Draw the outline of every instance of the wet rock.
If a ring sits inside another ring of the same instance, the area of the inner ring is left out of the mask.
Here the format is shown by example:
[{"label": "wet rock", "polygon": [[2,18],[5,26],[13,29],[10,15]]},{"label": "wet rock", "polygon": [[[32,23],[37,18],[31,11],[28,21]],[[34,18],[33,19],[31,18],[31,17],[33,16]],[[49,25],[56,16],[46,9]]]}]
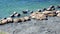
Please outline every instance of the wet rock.
[{"label": "wet rock", "polygon": [[60,17],[60,13],[58,13],[57,16]]},{"label": "wet rock", "polygon": [[54,8],[56,6],[50,5],[50,8]]},{"label": "wet rock", "polygon": [[36,11],[40,12],[43,10],[39,9]]},{"label": "wet rock", "polygon": [[15,12],[11,15],[9,16],[13,18],[16,17],[20,17],[22,15],[16,12]]},{"label": "wet rock", "polygon": [[31,14],[30,17],[34,19],[35,19],[35,15],[37,14],[41,14],[41,12],[35,12]]},{"label": "wet rock", "polygon": [[51,13],[46,15],[51,16],[53,17],[58,15],[54,13]]},{"label": "wet rock", "polygon": [[56,12],[54,11],[46,11],[42,12],[44,14],[48,14]]},{"label": "wet rock", "polygon": [[23,11],[22,10],[23,14],[27,14],[27,11]]},{"label": "wet rock", "polygon": [[46,15],[45,15],[41,13],[34,13],[30,15],[32,17],[30,18],[41,20],[46,20],[47,19]]},{"label": "wet rock", "polygon": [[48,11],[52,11],[55,10],[55,6],[52,5],[48,8],[47,9]]},{"label": "wet rock", "polygon": [[8,22],[8,23],[12,23],[13,22],[13,18],[9,17],[7,18]]},{"label": "wet rock", "polygon": [[7,19],[5,18],[7,17],[0,19],[2,20]]},{"label": "wet rock", "polygon": [[43,11],[46,11],[48,9],[44,8],[43,7]]},{"label": "wet rock", "polygon": [[33,12],[34,11],[29,12],[32,14]]},{"label": "wet rock", "polygon": [[17,12],[13,12],[13,14],[17,14]]},{"label": "wet rock", "polygon": [[14,15],[13,13],[12,15],[9,16],[13,18],[14,16]]},{"label": "wet rock", "polygon": [[29,16],[28,18],[27,16],[23,18],[27,21],[31,20]]},{"label": "wet rock", "polygon": [[14,18],[13,21],[15,23],[21,22],[22,21],[18,18]]},{"label": "wet rock", "polygon": [[0,25],[2,25],[2,20],[0,20]]},{"label": "wet rock", "polygon": [[29,11],[30,10],[21,11],[24,13],[22,14],[27,14]]},{"label": "wet rock", "polygon": [[18,13],[17,12],[13,12],[12,16],[11,14],[10,17],[14,18],[16,16],[14,15]]},{"label": "wet rock", "polygon": [[23,22],[27,21],[23,18],[18,18]]},{"label": "wet rock", "polygon": [[57,15],[55,11],[46,11],[42,12],[42,13],[48,16],[56,16]]},{"label": "wet rock", "polygon": [[20,17],[21,15],[17,13],[18,14],[13,15],[16,17]]},{"label": "wet rock", "polygon": [[47,11],[51,11],[55,10],[55,8],[48,8]]},{"label": "wet rock", "polygon": [[0,25],[2,25],[8,23],[8,22],[5,18],[4,20],[0,20]]},{"label": "wet rock", "polygon": [[60,13],[60,10],[57,10],[56,12],[57,14]]}]

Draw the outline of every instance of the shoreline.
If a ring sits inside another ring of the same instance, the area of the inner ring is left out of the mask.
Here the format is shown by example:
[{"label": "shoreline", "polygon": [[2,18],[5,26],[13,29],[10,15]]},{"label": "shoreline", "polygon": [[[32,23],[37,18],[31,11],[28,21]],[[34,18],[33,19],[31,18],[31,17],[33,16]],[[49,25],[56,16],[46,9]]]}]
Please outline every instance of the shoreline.
[{"label": "shoreline", "polygon": [[[13,14],[9,16],[8,18],[4,18],[0,20],[0,24],[12,23],[12,22],[14,23],[14,22],[17,23],[17,22],[25,22],[25,21],[31,20],[31,19],[46,20],[47,19],[48,20],[48,18],[46,16],[52,16],[53,17],[53,16],[57,16],[60,17],[60,10],[56,10],[56,8],[60,8],[60,6],[55,7],[55,6],[51,5],[49,8],[44,8],[43,10],[39,9],[35,13],[34,11],[29,12],[30,10],[25,10],[25,11],[22,11],[22,13],[26,15],[30,13],[30,15],[29,16],[26,16],[21,18],[20,17],[22,15],[20,13],[14,12]],[[16,17],[17,17],[17,18]],[[15,19],[16,18],[16,19]]]}]

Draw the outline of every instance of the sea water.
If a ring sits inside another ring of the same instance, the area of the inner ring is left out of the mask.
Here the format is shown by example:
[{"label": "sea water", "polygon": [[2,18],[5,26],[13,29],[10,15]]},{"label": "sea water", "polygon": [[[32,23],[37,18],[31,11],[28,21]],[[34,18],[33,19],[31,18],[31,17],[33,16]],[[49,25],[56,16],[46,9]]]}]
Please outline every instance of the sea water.
[{"label": "sea water", "polygon": [[0,18],[8,17],[10,15],[15,11],[19,13],[22,13],[23,10],[27,10],[36,11],[38,9],[48,8],[50,5],[56,5],[54,6],[60,5],[60,0],[0,0]]},{"label": "sea water", "polygon": [[[3,31],[8,32],[10,34],[60,34],[60,17],[48,17],[48,20],[41,20],[43,21],[37,20],[33,20],[33,19],[30,21],[18,23],[11,23],[3,25],[0,25],[0,30]],[[19,13],[22,13],[22,11],[28,9],[32,11],[37,11],[37,9],[40,9],[47,8],[51,5],[58,6],[56,5],[60,5],[60,0],[0,0],[0,19],[6,17],[7,17],[13,13],[15,11]],[[24,15],[23,13],[22,15]]]}]

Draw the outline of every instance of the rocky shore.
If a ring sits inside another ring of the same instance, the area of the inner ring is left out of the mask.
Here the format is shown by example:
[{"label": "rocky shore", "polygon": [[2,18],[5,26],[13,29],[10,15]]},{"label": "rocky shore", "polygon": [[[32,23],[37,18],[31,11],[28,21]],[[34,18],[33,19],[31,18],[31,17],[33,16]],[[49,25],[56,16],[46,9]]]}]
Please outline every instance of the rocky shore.
[{"label": "rocky shore", "polygon": [[[29,16],[21,17],[20,18],[21,14],[20,13],[14,12],[13,14],[6,18],[7,17],[0,19],[0,25],[11,23],[17,23],[29,21],[32,19],[43,20],[48,20],[48,17],[60,17],[60,10],[56,10],[56,7],[52,5],[48,8],[44,8],[43,10],[39,10],[34,12],[35,11],[30,12],[31,14]],[[25,10],[27,11],[22,11],[23,14],[28,14],[29,10]],[[57,8],[60,8],[60,6],[57,6]],[[15,18],[16,17],[18,18]]]}]

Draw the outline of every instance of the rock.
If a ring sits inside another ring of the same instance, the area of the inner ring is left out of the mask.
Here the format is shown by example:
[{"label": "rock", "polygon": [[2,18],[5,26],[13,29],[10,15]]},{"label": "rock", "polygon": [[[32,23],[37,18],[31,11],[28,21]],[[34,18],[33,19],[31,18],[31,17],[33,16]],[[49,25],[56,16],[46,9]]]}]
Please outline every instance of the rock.
[{"label": "rock", "polygon": [[36,17],[36,19],[41,20],[46,20],[47,19],[46,15],[42,14],[37,14]]},{"label": "rock", "polygon": [[47,14],[48,16],[52,16],[53,17],[58,15],[54,13],[50,13],[52,14]]},{"label": "rock", "polygon": [[10,17],[7,18],[8,22],[8,23],[12,23],[13,21],[14,20]]},{"label": "rock", "polygon": [[9,16],[13,18],[14,17],[15,17],[13,13],[12,15]]},{"label": "rock", "polygon": [[20,17],[21,15],[19,13],[15,12],[11,15],[9,16],[13,18],[14,17]]},{"label": "rock", "polygon": [[44,8],[43,11],[46,11],[48,9]]},{"label": "rock", "polygon": [[30,17],[34,19],[36,14],[40,14],[42,12],[35,12],[31,14]]},{"label": "rock", "polygon": [[42,12],[42,13],[48,16],[56,16],[57,15],[55,11],[46,11]]},{"label": "rock", "polygon": [[19,18],[14,18],[13,21],[15,23],[22,22]]},{"label": "rock", "polygon": [[55,10],[55,6],[51,5],[47,10],[47,11],[51,11]]},{"label": "rock", "polygon": [[7,17],[0,19],[2,20],[7,19],[5,18]]},{"label": "rock", "polygon": [[27,17],[27,16],[23,18],[27,21],[31,20],[30,19],[30,17]]},{"label": "rock", "polygon": [[60,10],[57,10],[56,12],[57,14],[60,13]]},{"label": "rock", "polygon": [[10,17],[14,18],[17,13],[18,12],[13,12],[12,16],[11,14]]},{"label": "rock", "polygon": [[5,19],[0,21],[0,25],[2,25],[7,23],[9,22]]},{"label": "rock", "polygon": [[24,13],[22,14],[27,14],[29,11],[30,10],[21,11]]},{"label": "rock", "polygon": [[23,22],[27,21],[23,18],[18,18]]},{"label": "rock", "polygon": [[56,6],[50,5],[50,8],[54,8]]},{"label": "rock", "polygon": [[27,14],[27,11],[23,11],[22,10],[23,14]]},{"label": "rock", "polygon": [[17,13],[18,14],[13,15],[16,17],[20,17],[21,15]]},{"label": "rock", "polygon": [[46,11],[42,12],[44,14],[48,14],[56,12],[54,11]]},{"label": "rock", "polygon": [[0,20],[0,25],[2,25],[2,20]]},{"label": "rock", "polygon": [[47,11],[51,11],[55,10],[55,8],[48,8]]},{"label": "rock", "polygon": [[60,13],[58,13],[57,16],[60,17]]},{"label": "rock", "polygon": [[36,11],[38,12],[34,12],[29,16],[32,16],[36,14],[41,14],[43,12],[40,12]]},{"label": "rock", "polygon": [[32,14],[33,12],[34,11],[29,12]]},{"label": "rock", "polygon": [[39,9],[36,11],[41,12],[41,10]]},{"label": "rock", "polygon": [[30,15],[31,18],[41,20],[46,20],[47,18],[47,16],[41,13],[36,13],[38,14],[34,13]]},{"label": "rock", "polygon": [[13,14],[17,14],[17,12],[13,12]]}]

